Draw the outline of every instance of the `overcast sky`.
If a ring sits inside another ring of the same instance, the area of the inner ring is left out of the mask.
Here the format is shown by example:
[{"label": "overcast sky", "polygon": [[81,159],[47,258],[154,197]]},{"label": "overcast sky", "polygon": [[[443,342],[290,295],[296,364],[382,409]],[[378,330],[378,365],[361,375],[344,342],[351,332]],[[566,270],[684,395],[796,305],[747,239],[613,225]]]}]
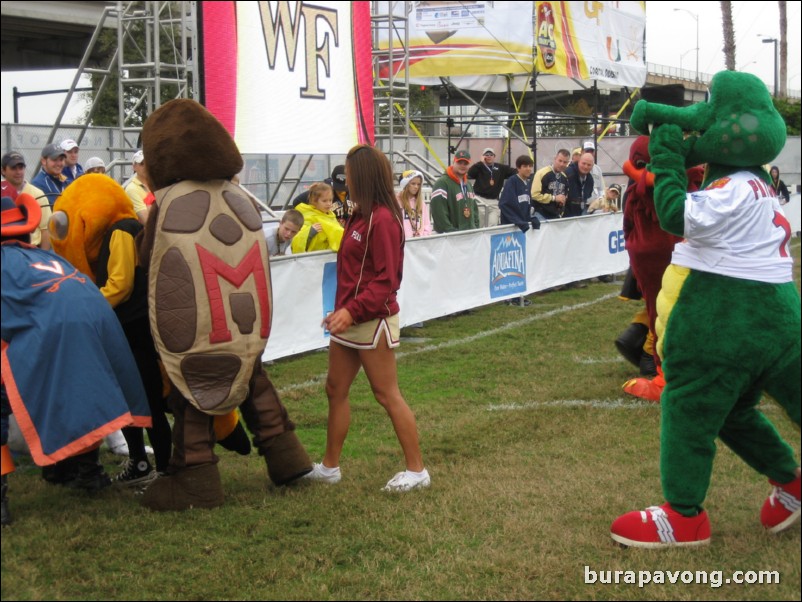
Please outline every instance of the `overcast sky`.
[{"label": "overcast sky", "polygon": [[[647,6],[647,62],[679,68],[692,72],[696,71],[696,56],[697,16],[699,37],[699,71],[711,75],[724,68],[723,41],[719,1],[665,2],[648,1]],[[779,16],[776,2],[734,1],[733,16],[736,38],[736,68],[756,74],[772,89],[774,85],[774,44],[763,44],[761,38],[779,38]],[[0,102],[2,123],[13,123],[13,86],[24,92],[69,88],[72,82],[74,70],[35,72],[3,72]],[[800,11],[802,1],[788,2],[788,88],[795,90],[802,88],[800,73],[802,15]],[[20,123],[51,125],[55,121],[65,95],[48,95],[19,99]],[[67,112],[63,122],[70,123],[79,119],[83,109],[82,103],[76,101]],[[80,82],[79,87],[87,86],[87,82]]]}]

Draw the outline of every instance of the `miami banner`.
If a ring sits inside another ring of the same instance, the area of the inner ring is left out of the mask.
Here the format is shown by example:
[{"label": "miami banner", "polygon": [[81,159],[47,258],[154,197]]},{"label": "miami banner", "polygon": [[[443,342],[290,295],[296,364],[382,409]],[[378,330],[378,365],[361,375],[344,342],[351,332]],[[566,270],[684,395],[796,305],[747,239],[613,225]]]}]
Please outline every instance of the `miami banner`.
[{"label": "miami banner", "polygon": [[644,54],[645,16],[645,2],[599,2],[581,1],[567,2],[537,1],[535,5],[535,41],[537,48],[537,71],[571,78],[597,80],[620,86],[640,87],[645,83],[647,72]]},{"label": "miami banner", "polygon": [[202,102],[232,134],[241,153],[344,154],[356,143],[373,143],[373,111],[370,2],[317,1],[313,3],[280,1],[218,2],[200,1],[201,47],[201,86]]}]

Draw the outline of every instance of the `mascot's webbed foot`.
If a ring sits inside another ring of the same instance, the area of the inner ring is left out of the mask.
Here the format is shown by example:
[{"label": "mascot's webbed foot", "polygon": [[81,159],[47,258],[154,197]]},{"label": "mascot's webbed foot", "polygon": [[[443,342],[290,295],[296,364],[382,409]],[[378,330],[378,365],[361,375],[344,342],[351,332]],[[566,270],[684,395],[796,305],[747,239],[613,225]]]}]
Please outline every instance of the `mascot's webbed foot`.
[{"label": "mascot's webbed foot", "polygon": [[313,463],[294,431],[287,431],[271,439],[261,447],[260,451],[265,457],[269,479],[276,485],[280,486],[288,484],[302,477],[312,471]]},{"label": "mascot's webbed foot", "polygon": [[666,384],[665,378],[660,367],[656,367],[656,375],[652,378],[637,378],[631,379],[624,384],[622,388],[626,393],[645,400],[659,403]]},{"label": "mascot's webbed foot", "polygon": [[214,508],[220,506],[224,503],[224,496],[219,471],[216,464],[203,464],[179,469],[175,473],[159,477],[145,490],[142,501],[142,505],[154,511],[181,511],[193,508]]},{"label": "mascot's webbed foot", "polygon": [[635,397],[649,401],[659,403],[663,391],[664,385],[656,382],[657,378],[651,379],[641,377],[628,380],[622,387],[623,391]]}]

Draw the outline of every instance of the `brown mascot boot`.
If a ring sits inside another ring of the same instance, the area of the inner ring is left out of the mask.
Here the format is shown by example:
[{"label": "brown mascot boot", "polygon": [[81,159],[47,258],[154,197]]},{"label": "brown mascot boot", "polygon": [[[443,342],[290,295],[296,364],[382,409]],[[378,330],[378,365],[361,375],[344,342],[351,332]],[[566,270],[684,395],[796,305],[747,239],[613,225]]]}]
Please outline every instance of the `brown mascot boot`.
[{"label": "brown mascot boot", "polygon": [[224,501],[224,496],[219,472],[216,462],[180,468],[175,473],[159,477],[145,490],[142,501],[142,505],[154,511],[181,511],[193,508],[214,508],[222,505]]},{"label": "brown mascot boot", "polygon": [[264,444],[260,450],[266,461],[269,479],[277,486],[286,485],[298,479],[311,471],[313,467],[312,462],[305,449],[294,431],[287,431],[270,439]]}]

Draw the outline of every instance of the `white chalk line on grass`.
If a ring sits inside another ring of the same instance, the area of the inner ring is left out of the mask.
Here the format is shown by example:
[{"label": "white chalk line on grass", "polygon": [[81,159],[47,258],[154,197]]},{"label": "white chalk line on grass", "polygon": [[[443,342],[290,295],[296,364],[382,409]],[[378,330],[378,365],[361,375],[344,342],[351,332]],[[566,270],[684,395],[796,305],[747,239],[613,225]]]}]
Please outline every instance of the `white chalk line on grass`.
[{"label": "white chalk line on grass", "polygon": [[[397,360],[423,353],[440,350],[474,342],[481,339],[499,334],[539,320],[546,319],[567,312],[584,309],[598,303],[617,297],[619,293],[615,292],[603,295],[593,300],[571,305],[564,305],[552,310],[526,317],[489,330],[482,331],[466,337],[453,339],[432,345],[428,345],[411,351],[396,353]],[[322,374],[313,377],[303,382],[291,384],[279,389],[280,393],[313,387],[325,382],[326,374]]]},{"label": "white chalk line on grass", "polygon": [[[627,409],[660,408],[660,404],[635,398],[619,399],[595,400],[582,400],[574,399],[543,401],[532,401],[520,403],[490,404],[486,407],[488,411],[520,411],[554,407],[561,408],[569,408],[576,407],[598,409]],[[783,411],[776,403],[761,403],[758,407],[763,413],[772,413],[776,411]]]},{"label": "white chalk line on grass", "polygon": [[514,411],[545,408],[551,407],[566,408],[579,407],[583,408],[606,409],[628,409],[659,408],[659,404],[633,398],[629,399],[617,398],[619,399],[595,400],[586,400],[574,399],[543,401],[532,401],[520,403],[494,404],[488,405],[487,411]]},{"label": "white chalk line on grass", "polygon": [[604,295],[593,300],[569,306],[565,305],[549,311],[541,313],[504,324],[496,328],[479,332],[463,338],[446,341],[407,352],[401,352],[397,354],[397,358],[400,359],[409,355],[414,355],[425,352],[436,351],[476,341],[487,337],[496,335],[540,320],[545,319],[564,313],[585,308],[609,299],[618,297],[620,293],[617,292]]},{"label": "white chalk line on grass", "polygon": [[619,356],[615,357],[597,358],[584,357],[574,356],[575,363],[587,365],[596,364],[603,364],[618,363],[626,361],[623,357]]}]

